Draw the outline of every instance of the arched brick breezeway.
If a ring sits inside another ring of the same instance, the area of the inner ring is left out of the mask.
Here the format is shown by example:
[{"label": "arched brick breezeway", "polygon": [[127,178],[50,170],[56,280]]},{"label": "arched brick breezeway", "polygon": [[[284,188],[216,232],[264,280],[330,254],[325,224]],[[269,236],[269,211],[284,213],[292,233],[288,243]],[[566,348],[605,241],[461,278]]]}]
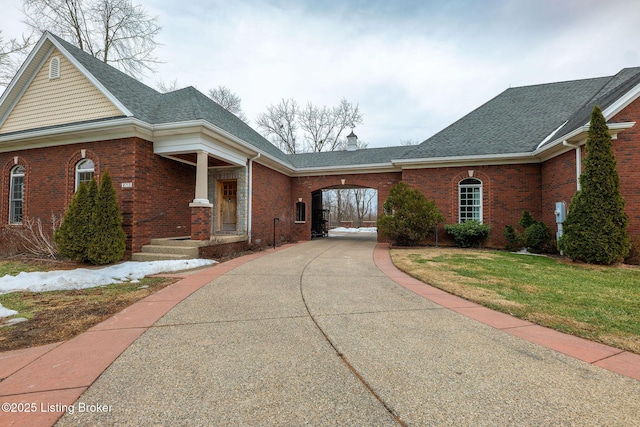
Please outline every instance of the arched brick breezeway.
[{"label": "arched brick breezeway", "polygon": [[[349,188],[370,188],[377,191],[378,209],[378,216],[382,211],[382,206],[388,195],[391,188],[400,181],[402,176],[401,172],[383,172],[381,173],[343,174],[299,177],[293,178],[292,182],[291,199],[300,209],[304,205],[304,215],[297,218],[292,229],[292,236],[294,240],[309,240],[312,234],[313,194],[324,189]],[[293,207],[299,213],[298,207]]]}]

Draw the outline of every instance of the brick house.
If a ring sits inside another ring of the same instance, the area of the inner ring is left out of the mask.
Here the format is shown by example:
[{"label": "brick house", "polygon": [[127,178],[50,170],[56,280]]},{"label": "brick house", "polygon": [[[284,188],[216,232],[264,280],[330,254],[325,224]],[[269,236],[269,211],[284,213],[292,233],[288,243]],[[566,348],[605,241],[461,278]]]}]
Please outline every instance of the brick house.
[{"label": "brick house", "polygon": [[63,213],[80,182],[99,177],[108,167],[118,193],[129,254],[138,252],[154,238],[189,239],[204,242],[253,242],[272,245],[276,217],[275,240],[309,240],[316,225],[315,211],[322,207],[322,189],[362,187],[377,189],[379,211],[392,186],[402,179],[434,200],[450,224],[474,218],[493,225],[490,246],[503,246],[503,226],[517,223],[524,208],[555,228],[555,202],[569,202],[577,189],[591,109],[596,104],[602,108],[612,133],[632,235],[640,236],[640,136],[635,125],[640,115],[640,68],[624,69],[614,76],[509,89],[417,146],[380,148],[286,155],[241,120],[192,87],[161,94],[51,34],[44,34],[0,99],[0,223],[19,224],[23,218],[49,218]]}]

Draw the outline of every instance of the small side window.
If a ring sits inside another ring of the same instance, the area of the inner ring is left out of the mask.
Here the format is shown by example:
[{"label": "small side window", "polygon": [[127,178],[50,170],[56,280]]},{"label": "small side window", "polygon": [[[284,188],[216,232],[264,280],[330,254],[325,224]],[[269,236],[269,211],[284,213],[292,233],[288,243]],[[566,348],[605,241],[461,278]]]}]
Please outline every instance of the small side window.
[{"label": "small side window", "polygon": [[18,165],[11,169],[10,180],[10,189],[9,224],[20,224],[22,223],[24,207],[24,190],[25,170],[23,166]]},{"label": "small side window", "polygon": [[305,222],[306,220],[306,204],[303,202],[296,202],[296,211],[295,222]]}]

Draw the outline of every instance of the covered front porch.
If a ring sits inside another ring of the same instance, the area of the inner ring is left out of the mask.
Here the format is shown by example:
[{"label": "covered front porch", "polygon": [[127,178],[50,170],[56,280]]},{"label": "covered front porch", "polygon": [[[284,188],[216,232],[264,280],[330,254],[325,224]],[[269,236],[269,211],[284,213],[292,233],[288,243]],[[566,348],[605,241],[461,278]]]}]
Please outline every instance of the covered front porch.
[{"label": "covered front porch", "polygon": [[159,137],[154,142],[154,154],[195,167],[195,190],[193,199],[188,206],[191,214],[190,234],[181,238],[164,239],[176,246],[185,246],[185,241],[201,242],[190,244],[195,248],[205,246],[250,240],[251,208],[251,179],[252,159],[258,157],[257,153],[248,151],[245,147],[205,127],[195,125],[184,129],[177,136],[175,130],[169,135]]}]

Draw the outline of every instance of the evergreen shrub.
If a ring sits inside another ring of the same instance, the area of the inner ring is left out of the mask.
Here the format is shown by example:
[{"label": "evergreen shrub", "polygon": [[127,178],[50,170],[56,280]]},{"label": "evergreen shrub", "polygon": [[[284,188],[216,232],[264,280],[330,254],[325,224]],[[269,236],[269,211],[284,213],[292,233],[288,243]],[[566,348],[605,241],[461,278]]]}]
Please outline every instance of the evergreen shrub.
[{"label": "evergreen shrub", "polygon": [[92,227],[92,220],[95,208],[95,201],[97,193],[97,184],[93,178],[88,185],[81,182],[64,216],[60,226],[54,233],[54,239],[58,247],[59,253],[62,257],[74,260],[80,262],[84,262],[88,260],[88,246],[93,236]]},{"label": "evergreen shrub", "polygon": [[580,178],[581,189],[573,197],[563,229],[564,233],[560,241],[560,247],[569,258],[589,263],[609,265],[620,261],[628,255],[630,246],[629,237],[626,230],[629,220],[624,210],[625,202],[620,192],[620,184],[611,139],[605,119],[599,107],[595,106],[592,113],[586,148],[586,157],[584,163],[584,170]]},{"label": "evergreen shrub", "polygon": [[122,219],[118,203],[116,191],[114,187],[108,170],[106,170],[101,179],[101,184],[95,202],[95,209],[92,217],[91,228],[93,235],[88,247],[88,258],[91,263],[98,265],[102,265],[120,261],[124,255],[126,248],[126,235],[122,227]]},{"label": "evergreen shrub", "polygon": [[460,224],[445,225],[445,231],[454,238],[454,240],[458,246],[465,248],[470,247],[479,247],[488,237],[490,233],[491,227],[489,224],[483,224],[475,220],[468,220]]},{"label": "evergreen shrub", "polygon": [[400,182],[392,188],[383,206],[383,214],[377,221],[378,232],[383,236],[389,238],[393,244],[401,246],[413,246],[424,242],[435,230],[437,224],[444,221],[444,217],[440,212],[433,201],[428,200],[424,195],[404,182]]}]

